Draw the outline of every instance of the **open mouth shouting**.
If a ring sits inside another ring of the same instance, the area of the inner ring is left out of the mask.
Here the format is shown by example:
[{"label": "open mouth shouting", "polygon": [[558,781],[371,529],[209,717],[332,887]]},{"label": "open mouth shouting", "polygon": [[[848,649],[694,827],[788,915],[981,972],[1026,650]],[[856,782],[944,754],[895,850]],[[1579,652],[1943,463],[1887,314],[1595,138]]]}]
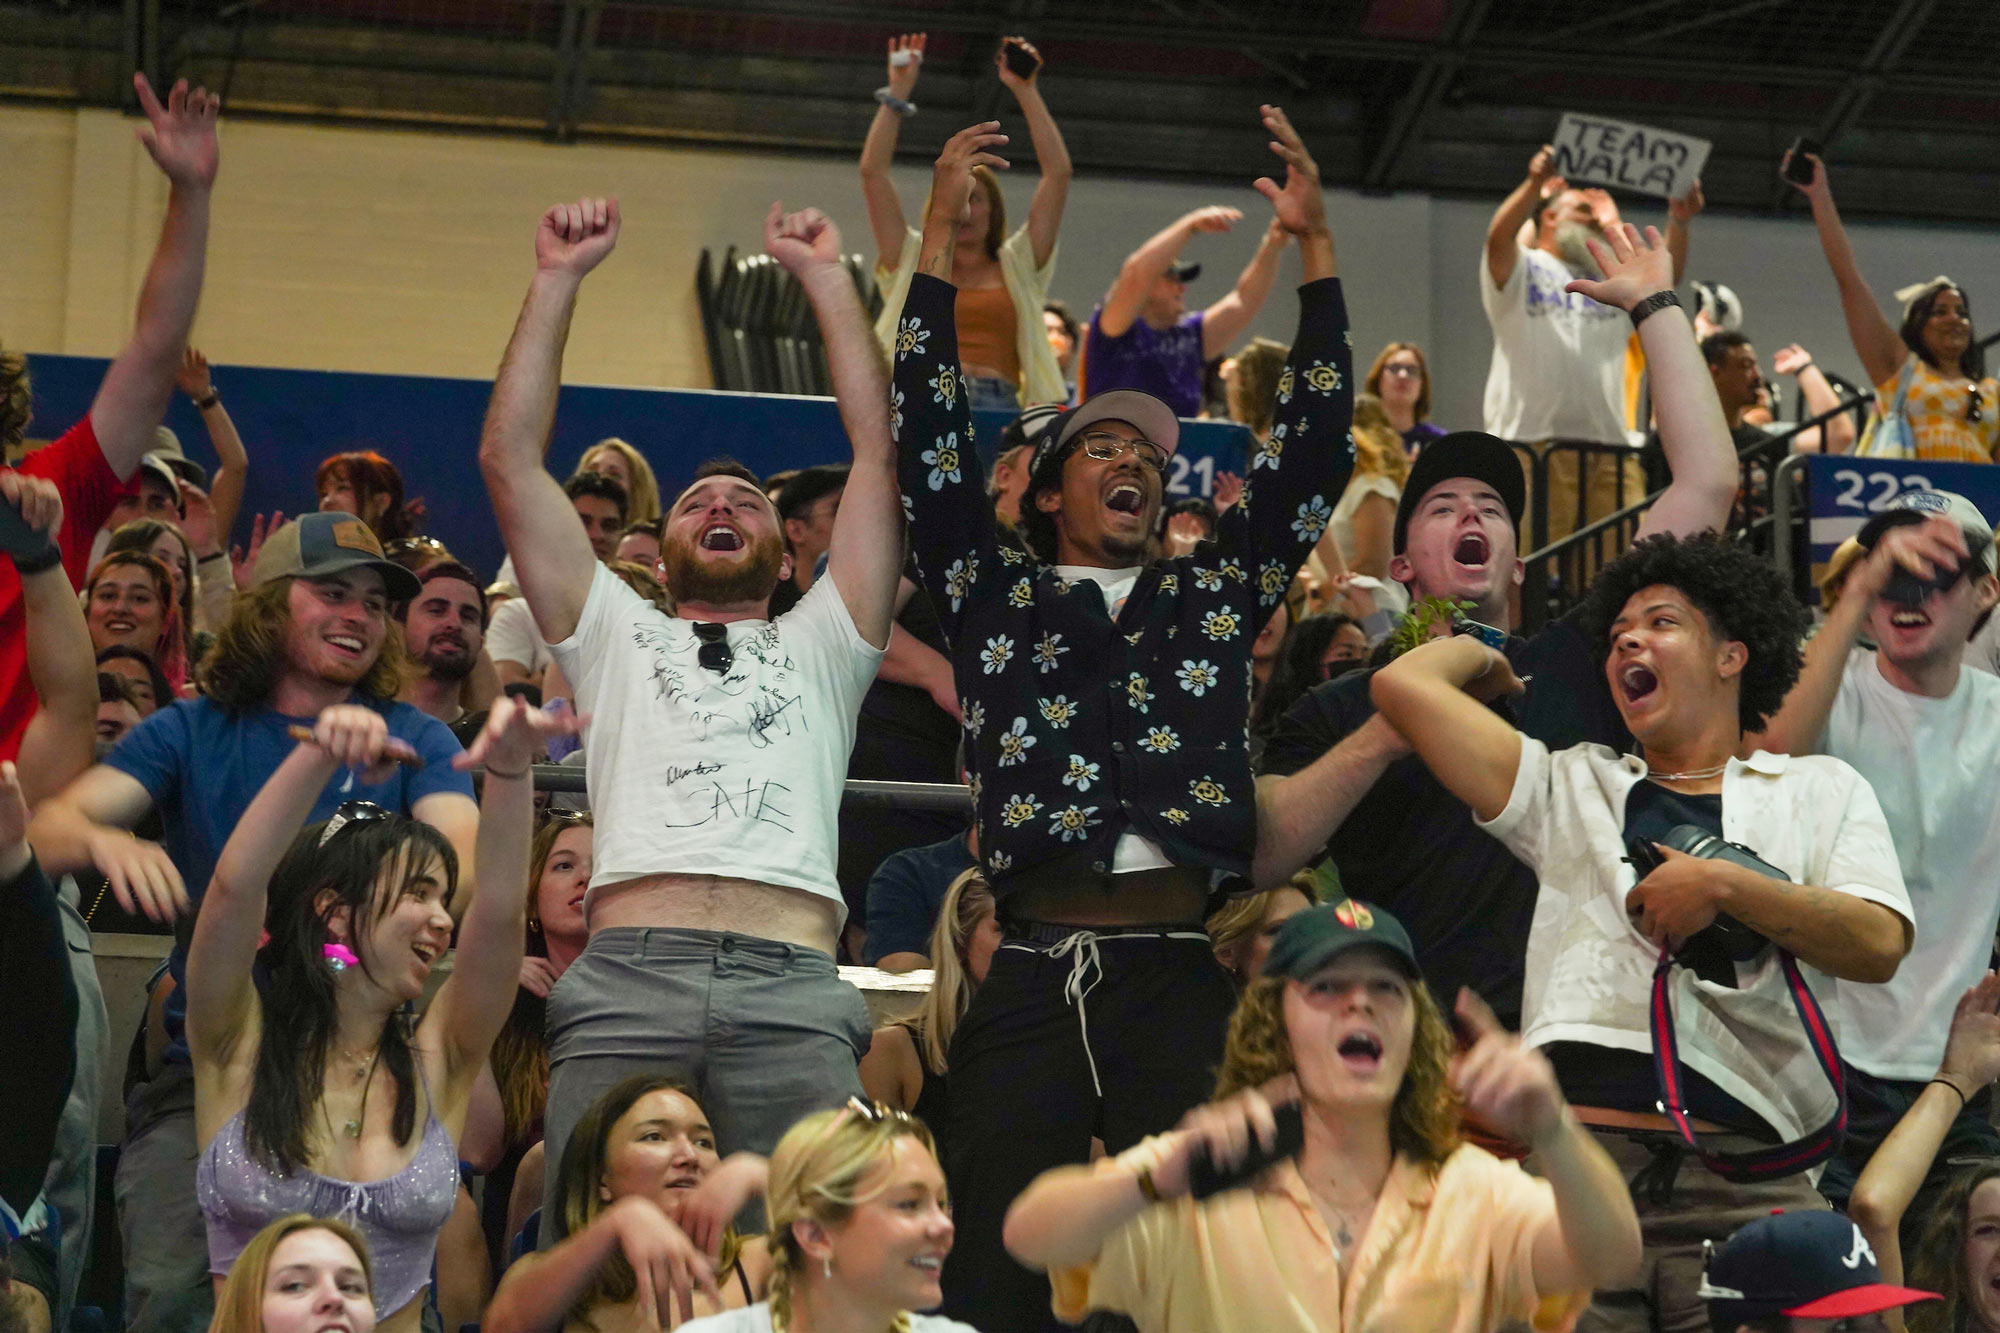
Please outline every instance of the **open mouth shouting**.
[{"label": "open mouth shouting", "polygon": [[1137,517],[1143,510],[1145,503],[1145,493],[1139,484],[1129,480],[1120,480],[1111,485],[1104,498],[1105,507],[1112,513]]},{"label": "open mouth shouting", "polygon": [[1638,707],[1653,697],[1657,690],[1659,683],[1657,675],[1653,669],[1642,663],[1632,661],[1619,670],[1617,678],[1620,693],[1628,707]]},{"label": "open mouth shouting", "polygon": [[1336,1049],[1343,1065],[1351,1072],[1367,1075],[1375,1073],[1381,1066],[1383,1050],[1381,1039],[1373,1033],[1365,1031],[1355,1031],[1342,1039]]},{"label": "open mouth shouting", "polygon": [[746,543],[741,533],[727,523],[713,523],[701,532],[697,544],[703,551],[734,552],[745,549]]},{"label": "open mouth shouting", "polygon": [[1890,614],[1889,621],[1892,628],[1898,631],[1914,633],[1927,629],[1932,624],[1931,617],[1922,607],[1897,606]]},{"label": "open mouth shouting", "polygon": [[1460,534],[1453,546],[1452,557],[1455,563],[1467,570],[1482,570],[1491,556],[1491,544],[1482,532],[1475,530],[1468,530]]},{"label": "open mouth shouting", "polygon": [[444,946],[428,941],[415,941],[411,947],[413,952],[426,968],[432,967],[444,952]]}]

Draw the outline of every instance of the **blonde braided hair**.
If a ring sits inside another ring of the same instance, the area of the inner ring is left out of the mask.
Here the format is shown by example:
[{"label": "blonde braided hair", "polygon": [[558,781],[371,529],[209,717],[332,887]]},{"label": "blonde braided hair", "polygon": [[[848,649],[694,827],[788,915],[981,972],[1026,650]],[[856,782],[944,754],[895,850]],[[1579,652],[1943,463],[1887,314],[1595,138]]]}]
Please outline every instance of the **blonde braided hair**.
[{"label": "blonde braided hair", "polygon": [[[880,1194],[880,1187],[862,1193],[863,1185],[901,1137],[913,1138],[935,1158],[935,1141],[925,1124],[905,1113],[854,1098],[844,1107],[807,1116],[787,1132],[771,1155],[767,1203],[769,1222],[767,1245],[771,1263],[766,1295],[774,1330],[781,1333],[791,1321],[794,1280],[809,1262],[794,1232],[794,1222],[810,1220],[830,1228],[846,1220],[857,1207]],[[912,1323],[909,1312],[900,1312],[891,1325],[892,1333],[908,1333]]]}]

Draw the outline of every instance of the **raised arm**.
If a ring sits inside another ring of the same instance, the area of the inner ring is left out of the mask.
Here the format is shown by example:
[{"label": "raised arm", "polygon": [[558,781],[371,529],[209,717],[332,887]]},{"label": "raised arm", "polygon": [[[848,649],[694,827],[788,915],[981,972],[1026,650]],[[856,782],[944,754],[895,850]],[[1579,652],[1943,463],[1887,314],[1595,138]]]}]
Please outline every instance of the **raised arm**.
[{"label": "raised arm", "polygon": [[170,399],[203,283],[211,192],[219,162],[215,125],[220,100],[199,87],[190,92],[185,80],[176,83],[163,107],[142,73],[133,79],[148,125],[136,133],[170,183],[165,223],[141,290],[133,335],[108,368],[91,408],[90,419],[109,468],[122,481],[133,475],[143,454],[155,446],[155,433]]},{"label": "raised arm", "polygon": [[1453,636],[1419,646],[1374,673],[1370,694],[1381,716],[1404,737],[1440,781],[1483,822],[1496,818],[1507,807],[1521,762],[1521,735],[1487,705],[1488,701],[1524,689],[1505,656],[1471,636]]},{"label": "raised arm", "polygon": [[560,387],[562,359],[581,281],[614,248],[620,223],[617,199],[592,198],[550,208],[538,222],[535,240],[537,268],[498,373],[481,437],[479,462],[519,583],[545,640],[566,640],[574,631],[595,573],[595,556],[566,494],[544,465]]},{"label": "raised arm", "polygon": [[207,497],[212,516],[213,552],[190,532],[190,541],[197,543],[196,558],[220,554],[237,517],[246,486],[249,463],[247,452],[230,416],[214,386],[208,359],[199,349],[189,345],[177,377],[178,387],[196,404],[218,459],[218,468],[211,477]]},{"label": "raised arm", "polygon": [[765,220],[766,249],[800,282],[810,300],[823,339],[838,407],[854,455],[835,523],[828,555],[828,570],[862,638],[878,648],[887,645],[903,560],[903,516],[897,486],[895,451],[890,432],[887,367],[854,283],[841,263],[841,236],[831,220],[814,208],[787,215],[774,202]]},{"label": "raised arm", "polygon": [[1261,309],[1275,281],[1280,257],[1290,234],[1275,216],[1261,238],[1258,247],[1229,292],[1203,311],[1203,360],[1210,360],[1226,351],[1246,329]]},{"label": "raised arm", "polygon": [[2000,978],[1990,971],[1961,997],[1951,1022],[1944,1058],[1936,1077],[1921,1093],[1872,1155],[1854,1187],[1847,1209],[1874,1249],[1884,1283],[1901,1284],[1907,1278],[1899,1241],[1902,1221],[1929,1172],[1950,1129],[1970,1098],[2000,1079]]},{"label": "raised arm", "polygon": [[[1030,205],[1027,223],[1036,269],[1044,268],[1054,254],[1073,170],[1064,140],[1040,93],[1038,78],[1045,64],[1037,49],[1022,37],[1007,37],[996,59],[999,81],[1013,93],[1027,124],[1041,175]],[[1034,71],[1024,78],[1014,74],[1004,59],[1004,44],[1012,44],[1035,59]]]},{"label": "raised arm", "polygon": [[477,886],[459,930],[452,971],[425,1014],[418,1034],[426,1059],[442,1062],[432,1070],[441,1116],[454,1131],[462,1124],[471,1090],[512,1007],[520,973],[525,933],[529,846],[534,826],[531,765],[550,735],[576,733],[581,721],[572,713],[551,714],[512,698],[496,700],[481,734],[454,763],[461,769],[484,764],[483,795],[479,813],[475,867]]},{"label": "raised arm", "polygon": [[[878,270],[892,272],[904,244],[908,226],[901,199],[890,177],[903,114],[886,103],[879,105],[865,139],[859,167],[870,227],[876,242]],[[919,77],[927,33],[902,34],[889,40],[887,89],[892,97],[907,103]]]},{"label": "raised arm", "polygon": [[[1873,549],[1855,563],[1827,620],[1807,644],[1801,676],[1757,741],[1760,746],[1775,753],[1810,754],[1819,752],[1824,731],[1848,664],[1874,603],[1893,572],[1899,567],[1923,579],[1933,578],[1940,569],[1955,568],[1967,555],[1963,533],[1951,519],[1934,515],[1922,523],[1894,527],[1883,533]],[[1876,670],[1872,660],[1861,669]]]},{"label": "raised arm", "polygon": [[[1804,415],[1809,418],[1822,416],[1840,406],[1840,397],[1808,351],[1797,343],[1778,349],[1772,361],[1777,374],[1793,376],[1799,387]],[[1800,432],[1792,438],[1791,448],[1795,452],[1846,453],[1852,448],[1856,437],[1852,414],[1844,411],[1840,416]]]},{"label": "raised arm", "polygon": [[[1826,262],[1833,273],[1851,340],[1871,384],[1879,385],[1897,374],[1910,351],[1884,315],[1859,268],[1830,190],[1829,176],[1819,156],[1806,155],[1813,168],[1812,180],[1804,185],[1790,182],[1808,198]],[[1788,152],[1780,168],[1781,177],[1791,158]]]},{"label": "raised arm", "polygon": [[[1677,306],[1668,306],[1647,316],[1638,329],[1652,381],[1654,409],[1671,476],[1670,485],[1642,518],[1637,537],[1671,533],[1684,537],[1725,526],[1739,485],[1738,463],[1729,430],[1687,315]],[[1644,299],[1674,286],[1670,260],[1657,229],[1648,228],[1643,237],[1629,223],[1605,230],[1609,246],[1588,242],[1605,278],[1573,281],[1565,289],[1629,312]]]},{"label": "raised arm", "polygon": [[1501,203],[1490,220],[1485,239],[1485,260],[1488,274],[1496,288],[1505,287],[1518,260],[1520,231],[1535,215],[1541,203],[1542,189],[1553,173],[1554,154],[1552,145],[1545,144],[1532,156],[1527,175]]},{"label": "raised arm", "polygon": [[1189,212],[1155,234],[1124,260],[1096,318],[1098,328],[1106,337],[1120,337],[1129,331],[1153,286],[1194,234],[1227,232],[1242,216],[1241,210],[1220,206],[1209,206]]},{"label": "raised arm", "polygon": [[1669,221],[1666,233],[1666,247],[1672,259],[1671,286],[1679,287],[1685,275],[1690,248],[1692,222],[1705,207],[1705,200],[1700,181],[1696,179],[1684,195],[1670,200],[1668,207]]},{"label": "raised arm", "polygon": [[247,807],[219,857],[189,944],[186,987],[188,1041],[197,1069],[215,1070],[237,1063],[239,1039],[254,1030],[257,994],[252,972],[267,909],[269,881],[331,779],[345,765],[379,778],[398,756],[416,757],[407,744],[390,737],[382,715],[358,705],[342,705],[324,710],[314,723],[312,740],[300,742],[271,775]]},{"label": "raised arm", "polygon": [[[25,731],[18,754],[23,795],[30,809],[66,786],[92,765],[97,693],[93,648],[75,589],[69,582],[56,543],[63,515],[60,493],[52,483],[10,469],[0,470],[0,501],[18,511],[26,528],[21,546],[11,551],[23,591],[24,641],[29,679],[40,705]],[[25,549],[39,540],[40,550]]]}]

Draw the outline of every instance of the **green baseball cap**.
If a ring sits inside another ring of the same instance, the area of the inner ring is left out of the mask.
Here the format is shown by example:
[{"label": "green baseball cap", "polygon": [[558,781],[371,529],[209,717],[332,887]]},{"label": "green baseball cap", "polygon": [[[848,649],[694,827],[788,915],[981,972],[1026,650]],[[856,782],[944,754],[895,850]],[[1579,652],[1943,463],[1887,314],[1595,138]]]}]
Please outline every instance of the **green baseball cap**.
[{"label": "green baseball cap", "polygon": [[1410,978],[1420,980],[1422,976],[1408,933],[1399,921],[1386,910],[1351,898],[1345,898],[1301,911],[1285,921],[1271,947],[1264,968],[1264,975],[1304,981],[1345,951],[1370,945],[1392,954]]},{"label": "green baseball cap", "polygon": [[416,598],[422,586],[415,574],[387,559],[375,534],[359,517],[339,512],[312,512],[287,522],[266,538],[253,568],[253,583],[260,586],[284,577],[323,578],[354,569],[370,568],[382,575],[389,600],[399,602]]}]

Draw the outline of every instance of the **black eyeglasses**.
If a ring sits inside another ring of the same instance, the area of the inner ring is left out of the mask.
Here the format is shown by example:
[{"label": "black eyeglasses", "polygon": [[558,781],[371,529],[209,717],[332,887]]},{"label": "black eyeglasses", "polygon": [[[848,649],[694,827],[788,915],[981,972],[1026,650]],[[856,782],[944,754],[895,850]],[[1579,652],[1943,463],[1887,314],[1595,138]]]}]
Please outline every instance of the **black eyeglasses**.
[{"label": "black eyeglasses", "polygon": [[698,661],[701,667],[719,675],[726,675],[733,667],[734,655],[726,639],[727,630],[725,625],[705,622],[694,622],[693,629],[699,642]]},{"label": "black eyeglasses", "polygon": [[327,821],[319,838],[316,849],[324,849],[335,835],[351,825],[372,822],[391,818],[391,812],[375,802],[364,800],[354,800],[343,803]]},{"label": "black eyeglasses", "polygon": [[1975,383],[1970,386],[1965,418],[1969,424],[1977,424],[1983,421],[1983,404],[1980,386]]}]

